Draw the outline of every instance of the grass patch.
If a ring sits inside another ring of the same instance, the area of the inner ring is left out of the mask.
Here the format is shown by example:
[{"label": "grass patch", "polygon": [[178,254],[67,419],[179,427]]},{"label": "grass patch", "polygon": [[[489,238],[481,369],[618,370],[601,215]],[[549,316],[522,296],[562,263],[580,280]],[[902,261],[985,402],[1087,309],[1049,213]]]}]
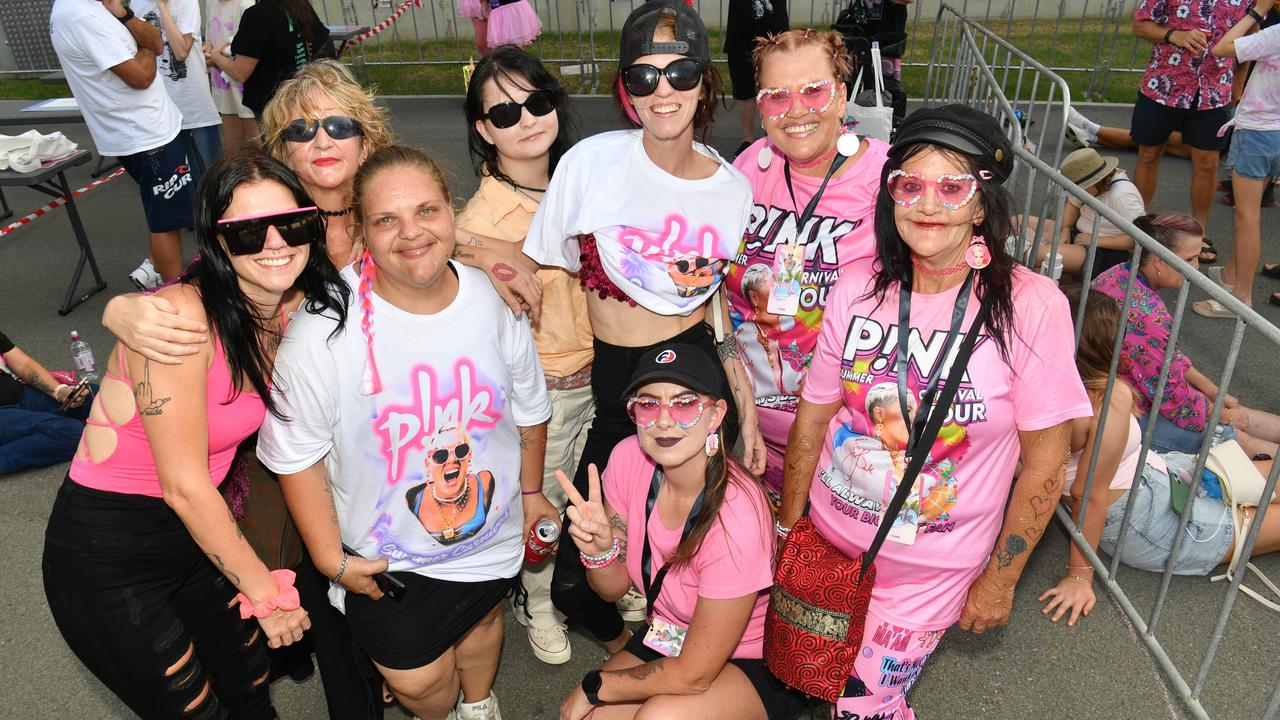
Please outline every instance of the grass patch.
[{"label": "grass patch", "polygon": [[[1044,64],[1057,69],[1070,86],[1073,99],[1134,103],[1140,73],[1116,70],[1145,67],[1150,47],[1130,35],[1124,23],[1118,32],[1101,18],[1016,20],[993,18],[986,24],[993,32]],[[417,42],[391,39],[370,42],[361,48],[367,78],[384,95],[456,95],[464,92],[462,67],[476,52],[469,38]],[[619,41],[618,32],[595,32],[593,36],[547,32],[528,48],[534,54],[545,59],[548,66],[557,71],[564,66],[579,67],[578,58],[616,58]],[[904,83],[911,98],[923,95],[932,46],[933,20],[909,27],[912,38],[904,62]],[[46,85],[37,78],[7,78],[0,81],[0,99],[35,100],[69,95],[64,84]],[[596,61],[596,73],[560,74],[564,86],[571,93],[608,93],[616,70],[616,62]],[[711,47],[719,49],[724,44],[719,29],[712,32]],[[1108,56],[1111,73],[1104,74],[1093,70]],[[1006,96],[1014,95],[1016,79],[1010,78],[1005,83]],[[990,49],[984,57],[993,58]]]}]

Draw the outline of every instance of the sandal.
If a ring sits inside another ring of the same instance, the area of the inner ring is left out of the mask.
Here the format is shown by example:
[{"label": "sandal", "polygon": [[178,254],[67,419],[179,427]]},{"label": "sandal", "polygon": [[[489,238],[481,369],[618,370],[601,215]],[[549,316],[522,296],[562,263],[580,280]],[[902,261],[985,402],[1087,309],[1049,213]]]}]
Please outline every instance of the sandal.
[{"label": "sandal", "polygon": [[1223,266],[1215,266],[1217,265],[1207,268],[1206,273],[1215,283],[1228,292],[1232,292],[1234,289],[1234,284],[1229,284],[1224,281],[1222,277]]},{"label": "sandal", "polygon": [[1207,238],[1202,238],[1202,243],[1198,261],[1203,264],[1211,264],[1217,261],[1218,257],[1218,252],[1212,241]]},{"label": "sandal", "polygon": [[1275,306],[1280,306],[1280,293],[1274,293],[1269,296],[1269,303]]},{"label": "sandal", "polygon": [[1236,315],[1219,302],[1215,300],[1210,299],[1208,300],[1193,302],[1193,311],[1198,314],[1205,317],[1221,319],[1226,319],[1235,318]]},{"label": "sandal", "polygon": [[1280,279],[1280,264],[1263,264],[1261,271],[1262,275],[1275,279]]}]

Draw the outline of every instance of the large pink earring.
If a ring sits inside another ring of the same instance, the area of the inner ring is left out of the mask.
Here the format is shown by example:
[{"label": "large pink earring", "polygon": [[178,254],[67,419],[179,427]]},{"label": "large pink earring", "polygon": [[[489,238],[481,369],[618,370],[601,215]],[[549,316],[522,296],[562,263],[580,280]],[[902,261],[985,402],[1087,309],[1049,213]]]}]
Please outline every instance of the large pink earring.
[{"label": "large pink earring", "polygon": [[716,429],[713,429],[708,435],[705,444],[705,452],[708,457],[714,456],[718,452],[720,443]]},{"label": "large pink earring", "polygon": [[990,264],[991,260],[990,250],[986,244],[984,236],[976,234],[972,236],[970,244],[965,253],[965,261],[968,266],[975,270],[981,270]]}]

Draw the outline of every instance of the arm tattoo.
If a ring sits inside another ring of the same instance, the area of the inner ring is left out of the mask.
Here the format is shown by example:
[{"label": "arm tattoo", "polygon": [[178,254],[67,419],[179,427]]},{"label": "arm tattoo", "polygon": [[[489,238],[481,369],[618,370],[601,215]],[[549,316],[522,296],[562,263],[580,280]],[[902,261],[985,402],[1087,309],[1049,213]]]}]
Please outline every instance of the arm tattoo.
[{"label": "arm tattoo", "polygon": [[233,512],[228,508],[229,517],[236,529],[237,539],[243,539],[244,537],[243,531],[240,525],[236,520]]},{"label": "arm tattoo", "polygon": [[625,563],[627,558],[627,526],[626,522],[620,515],[615,512],[610,519],[610,526],[621,533],[621,538],[619,538],[619,559]]},{"label": "arm tattoo", "polygon": [[162,406],[171,401],[171,397],[156,398],[149,377],[149,360],[144,360],[142,381],[137,384],[134,391],[136,402],[140,415],[145,416],[158,416],[162,414]]},{"label": "arm tattoo", "polygon": [[55,389],[51,387],[45,382],[41,378],[37,372],[33,370],[29,375],[27,379],[27,384],[34,389],[39,391],[44,394],[52,396],[55,394]]},{"label": "arm tattoo", "polygon": [[239,589],[241,582],[239,576],[235,573],[227,569],[223,560],[220,555],[213,553],[206,553],[207,557],[217,566],[218,570],[222,573]]},{"label": "arm tattoo", "polygon": [[740,358],[740,348],[736,336],[727,333],[722,342],[717,344],[717,350],[721,361]]},{"label": "arm tattoo", "polygon": [[1013,561],[1016,556],[1021,554],[1027,550],[1028,545],[1025,539],[1017,534],[1011,534],[1006,539],[1004,547],[997,551],[996,556],[999,567],[1002,568],[1008,567]]},{"label": "arm tattoo", "polygon": [[339,521],[336,508],[336,502],[331,481],[328,477],[326,472],[323,478],[323,488],[328,496],[331,513],[331,520],[336,526]]},{"label": "arm tattoo", "polygon": [[519,435],[519,446],[522,451],[529,449],[535,444],[535,427],[530,427],[518,427]]},{"label": "arm tattoo", "polygon": [[666,658],[659,658],[659,659],[630,668],[625,671],[625,674],[633,679],[642,681],[660,669],[663,665]]},{"label": "arm tattoo", "polygon": [[466,260],[476,259],[474,253],[463,249],[459,246],[456,246],[452,255],[453,259]]}]

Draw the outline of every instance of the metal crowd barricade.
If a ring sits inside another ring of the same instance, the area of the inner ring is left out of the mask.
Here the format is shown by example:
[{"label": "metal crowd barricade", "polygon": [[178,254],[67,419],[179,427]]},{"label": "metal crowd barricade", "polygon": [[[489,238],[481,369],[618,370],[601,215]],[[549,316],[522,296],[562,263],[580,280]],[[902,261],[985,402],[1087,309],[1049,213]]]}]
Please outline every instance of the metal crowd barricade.
[{"label": "metal crowd barricade", "polygon": [[[1136,268],[1148,253],[1160,258],[1183,277],[1172,311],[1174,322],[1152,397],[1163,397],[1192,289],[1206,294],[1237,314],[1218,390],[1206,427],[1217,426],[1236,370],[1244,336],[1247,330],[1280,351],[1280,330],[1160,244],[1062,175],[1057,169],[1060,145],[1045,154],[1044,127],[1040,134],[1040,156],[1021,142],[1016,123],[1008,123],[1015,108],[1026,104],[1037,112],[1064,119],[1071,99],[1062,79],[953,7],[945,4],[939,11],[925,103],[960,102],[984,109],[1005,120],[1016,156],[1016,172],[1009,182],[1014,194],[1023,198],[1023,217],[1031,209],[1033,196],[1038,191],[1050,219],[1058,220],[1069,195],[1131,236],[1136,243],[1130,259]],[[1161,620],[1165,612],[1174,568],[1170,564],[1162,574],[1151,608],[1144,614],[1119,582],[1119,552],[1131,534],[1136,493],[1130,493],[1120,529],[1116,556],[1105,562],[1080,533],[1089,510],[1083,507],[1074,520],[1065,505],[1055,511],[1070,538],[1094,567],[1096,576],[1134,626],[1169,683],[1195,718],[1207,720],[1211,715],[1200,701],[1228,624],[1267,507],[1264,503],[1249,527],[1241,553],[1202,656],[1193,670],[1186,672],[1173,661],[1161,641]],[[1190,499],[1181,517],[1170,555],[1174,557],[1184,541],[1213,435],[1206,431],[1191,477]],[[1106,422],[1104,413],[1087,456],[1078,466],[1085,469],[1083,497],[1088,498],[1094,481]],[[1132,487],[1139,487],[1160,407],[1158,402],[1148,411]],[[1117,380],[1121,349],[1128,323],[1127,313],[1112,346],[1114,354],[1100,405],[1107,408]],[[1017,247],[1024,260],[1034,260],[1046,230],[1043,222],[1037,225],[1034,241],[1027,244],[1026,222]],[[1090,284],[1100,223],[1095,223],[1083,270],[1084,287]],[[1261,717],[1271,720],[1280,712],[1280,678]],[[1078,341],[1089,294],[1083,292],[1076,309],[1075,332]],[[1280,463],[1274,464],[1261,497],[1270,497],[1276,486]],[[1138,280],[1134,272],[1126,289],[1122,307],[1128,308]],[[1050,265],[1057,248],[1057,231],[1048,236]],[[1013,83],[1013,99],[1003,95]],[[1048,92],[1039,91],[1039,82],[1047,84]],[[1029,77],[1031,89],[1023,95]]]}]

